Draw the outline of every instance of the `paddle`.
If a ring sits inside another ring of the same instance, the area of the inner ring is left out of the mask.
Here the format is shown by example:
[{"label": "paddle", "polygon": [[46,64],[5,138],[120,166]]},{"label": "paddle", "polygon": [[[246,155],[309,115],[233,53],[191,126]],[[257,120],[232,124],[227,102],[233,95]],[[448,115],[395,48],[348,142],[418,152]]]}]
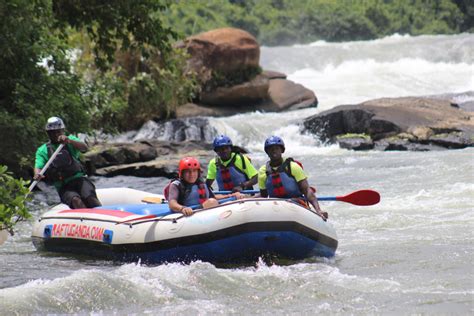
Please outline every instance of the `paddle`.
[{"label": "paddle", "polygon": [[[40,172],[39,175],[43,176],[49,167],[61,150],[65,145],[64,144],[60,144],[58,147],[47,162]],[[40,180],[34,180],[28,188],[29,192],[31,192]]]},{"label": "paddle", "polygon": [[[151,214],[149,215],[147,215],[136,218],[131,219],[119,222],[116,223],[116,225],[124,223],[127,223],[137,221],[154,218],[158,216],[157,215]],[[219,204],[225,203],[226,202],[231,201],[237,199],[233,196],[228,198],[218,200]],[[194,205],[188,206],[194,210],[202,207],[201,204],[198,204]],[[175,212],[178,214],[180,213]]]},{"label": "paddle", "polygon": [[141,199],[141,202],[152,204],[165,204],[167,203],[166,199],[159,197],[145,197]]},{"label": "paddle", "polygon": [[[358,190],[343,196],[327,197],[317,197],[318,201],[339,201],[349,203],[360,206],[376,205],[380,201],[380,197],[379,193],[373,190]],[[240,193],[259,193],[259,190],[244,190]],[[216,191],[215,194],[226,194],[231,193],[231,191]]]},{"label": "paddle", "polygon": [[[349,203],[360,206],[366,206],[373,205],[377,204],[380,200],[380,194],[373,190],[363,189],[365,190],[358,190],[343,196],[327,197],[318,197],[318,201],[339,201]],[[154,218],[158,216],[152,214],[150,215],[146,215],[141,217],[135,218],[120,222],[116,222],[119,224]],[[219,200],[219,204],[234,200],[235,200],[235,197],[228,198]],[[163,199],[159,198],[149,197],[142,200],[150,201],[155,199],[161,203]],[[241,191],[241,193],[257,193],[257,190],[247,190],[245,191]],[[218,191],[213,193],[222,194],[227,194],[231,191]],[[196,209],[201,207],[201,205],[192,205],[191,208]]]},{"label": "paddle", "polygon": [[360,206],[366,206],[373,205],[377,204],[380,200],[380,194],[373,190],[359,190],[343,196],[329,197],[317,197],[318,201],[339,201],[349,203]]},{"label": "paddle", "polygon": [[[238,192],[241,192],[239,193],[248,194],[256,194],[261,192],[258,190],[243,190]],[[214,194],[228,194],[233,193],[232,191],[213,191]]]}]

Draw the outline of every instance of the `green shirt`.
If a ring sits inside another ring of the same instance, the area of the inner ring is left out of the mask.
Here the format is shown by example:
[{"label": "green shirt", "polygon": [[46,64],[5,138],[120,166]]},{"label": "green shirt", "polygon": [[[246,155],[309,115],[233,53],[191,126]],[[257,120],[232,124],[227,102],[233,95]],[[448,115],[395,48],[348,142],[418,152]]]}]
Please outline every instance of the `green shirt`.
[{"label": "green shirt", "polygon": [[[244,173],[250,179],[259,173],[251,163],[249,159],[244,155],[237,154],[235,153],[231,153],[231,158],[226,161],[221,161],[222,164],[227,167],[235,155],[236,157],[234,163],[235,167]],[[217,169],[216,162],[216,158],[213,158],[209,163],[208,167],[207,180],[216,180]],[[244,159],[246,168],[244,170],[241,156]]]},{"label": "green shirt", "polygon": [[[291,174],[299,184],[300,180],[301,181],[306,179],[307,177],[304,172],[301,166],[297,163],[291,160],[290,165]],[[259,189],[261,190],[265,190],[266,188],[266,181],[267,177],[266,170],[266,164],[265,164],[259,169],[258,174],[258,181]],[[279,167],[272,168],[274,170],[275,170]]]},{"label": "green shirt", "polygon": [[[35,168],[42,169],[46,164],[49,159],[48,149],[47,142],[38,148],[36,152],[35,163]],[[74,176],[67,178],[62,181],[55,181],[53,184],[58,191],[63,185],[64,185],[74,179],[81,177],[85,175],[83,172],[77,172]],[[73,146],[71,144],[67,144],[69,152],[70,152],[73,158],[79,161],[80,160],[81,152]],[[73,135],[69,135],[68,138],[75,141],[80,141],[80,139]],[[51,144],[54,151],[59,147],[59,144]]]}]

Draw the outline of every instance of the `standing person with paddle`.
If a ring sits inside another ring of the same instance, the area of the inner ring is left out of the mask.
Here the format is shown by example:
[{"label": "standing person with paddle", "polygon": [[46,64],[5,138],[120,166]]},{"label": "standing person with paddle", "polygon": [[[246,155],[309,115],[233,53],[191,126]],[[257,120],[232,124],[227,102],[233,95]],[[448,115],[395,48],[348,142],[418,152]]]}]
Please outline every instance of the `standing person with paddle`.
[{"label": "standing person with paddle", "polygon": [[268,162],[259,169],[258,180],[261,197],[294,198],[300,198],[304,196],[307,201],[313,206],[317,214],[325,220],[328,218],[328,213],[321,210],[318,201],[307,180],[307,177],[299,163],[295,162],[292,158],[283,159],[282,155],[285,150],[285,145],[282,138],[274,136],[267,138],[264,145],[264,149],[270,159]]},{"label": "standing person with paddle", "polygon": [[102,205],[97,198],[94,184],[88,179],[79,160],[81,152],[87,151],[88,146],[73,135],[65,136],[65,123],[59,117],[51,117],[48,120],[45,128],[50,141],[42,145],[37,149],[36,154],[34,173],[34,180],[39,181],[43,179],[53,183],[59,194],[61,201],[73,209],[82,208],[90,208]]},{"label": "standing person with paddle", "polygon": [[236,192],[244,190],[252,190],[257,181],[258,172],[247,157],[239,152],[232,152],[233,144],[231,139],[225,135],[218,135],[213,142],[213,150],[217,153],[217,157],[212,159],[209,163],[206,183],[210,188],[214,181],[217,180],[218,186],[218,190],[229,190],[233,192]]}]

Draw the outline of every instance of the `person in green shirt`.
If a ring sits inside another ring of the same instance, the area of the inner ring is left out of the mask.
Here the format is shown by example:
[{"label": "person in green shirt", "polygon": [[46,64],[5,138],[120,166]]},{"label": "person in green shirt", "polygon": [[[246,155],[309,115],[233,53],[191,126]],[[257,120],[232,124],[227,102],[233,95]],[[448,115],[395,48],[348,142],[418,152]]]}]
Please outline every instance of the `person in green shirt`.
[{"label": "person in green shirt", "polygon": [[300,198],[304,197],[314,208],[317,214],[325,220],[328,218],[328,213],[322,211],[317,200],[316,196],[310,187],[305,174],[301,166],[291,158],[283,159],[282,155],[285,150],[285,145],[282,138],[275,136],[270,136],[265,142],[264,149],[270,159],[267,163],[260,168],[258,174],[258,183],[261,197],[296,198]]},{"label": "person in green shirt", "polygon": [[217,153],[217,157],[212,159],[209,163],[206,183],[210,188],[214,181],[217,180],[219,191],[226,191],[239,192],[243,190],[252,190],[254,185],[257,183],[258,172],[246,156],[236,152],[232,152],[233,145],[231,139],[225,135],[219,135],[214,139],[213,144],[214,151]]},{"label": "person in green shirt", "polygon": [[[39,181],[43,179],[53,183],[60,197],[61,201],[73,209],[80,208],[90,208],[102,205],[97,198],[94,184],[88,179],[79,160],[81,152],[87,151],[88,146],[73,135],[65,136],[65,125],[62,119],[55,117],[48,118],[48,120],[45,128],[50,141],[40,146],[36,152],[34,171],[34,179]],[[47,170],[45,174],[41,176],[40,172],[49,159],[59,146],[60,143],[65,145],[58,154]]]}]

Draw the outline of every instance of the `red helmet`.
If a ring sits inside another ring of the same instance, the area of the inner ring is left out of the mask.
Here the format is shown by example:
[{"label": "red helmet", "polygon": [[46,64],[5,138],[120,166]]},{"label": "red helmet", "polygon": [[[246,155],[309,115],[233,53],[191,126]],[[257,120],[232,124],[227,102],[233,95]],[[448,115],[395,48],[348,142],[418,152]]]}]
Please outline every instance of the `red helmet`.
[{"label": "red helmet", "polygon": [[184,157],[186,158],[182,158],[179,163],[179,177],[183,176],[182,175],[182,171],[185,170],[198,170],[200,171],[201,169],[199,161],[195,158],[191,157]]}]

